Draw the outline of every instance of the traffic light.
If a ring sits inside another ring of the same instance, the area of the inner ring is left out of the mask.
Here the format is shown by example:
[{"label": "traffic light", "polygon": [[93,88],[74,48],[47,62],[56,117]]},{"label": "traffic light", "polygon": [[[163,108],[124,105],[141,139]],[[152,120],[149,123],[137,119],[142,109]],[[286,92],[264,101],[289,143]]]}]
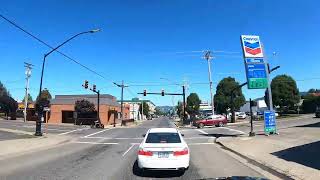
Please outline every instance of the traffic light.
[{"label": "traffic light", "polygon": [[92,91],[95,92],[96,92],[96,85],[93,85]]},{"label": "traffic light", "polygon": [[145,89],[143,92],[143,96],[146,96],[147,95],[147,91]]},{"label": "traffic light", "polygon": [[162,96],[164,96],[164,90],[162,90],[161,93]]},{"label": "traffic light", "polygon": [[84,82],[84,88],[87,89],[88,87],[88,81],[86,79]]}]

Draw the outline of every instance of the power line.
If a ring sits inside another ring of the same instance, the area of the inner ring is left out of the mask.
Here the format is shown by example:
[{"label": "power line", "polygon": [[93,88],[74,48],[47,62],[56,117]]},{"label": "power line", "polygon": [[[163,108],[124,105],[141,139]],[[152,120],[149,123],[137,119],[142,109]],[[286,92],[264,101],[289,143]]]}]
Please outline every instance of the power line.
[{"label": "power line", "polygon": [[135,94],[128,88],[125,89],[134,97],[138,96],[136,95],[138,94]]},{"label": "power line", "polygon": [[5,84],[11,84],[23,81],[25,79],[23,78],[21,79],[20,79],[9,81],[1,81]]},{"label": "power line", "polygon": [[[19,29],[30,36],[46,46],[52,49],[54,49],[54,47],[50,45],[36,36],[26,30],[20,26],[18,25],[14,22],[8,19],[2,15],[0,13],[0,17],[2,18],[15,27]],[[106,78],[102,75],[86,66],[82,64],[76,60],[70,57],[62,52],[58,50],[55,51],[57,52],[68,59],[84,68],[89,71],[99,76],[104,79],[108,79]]]}]

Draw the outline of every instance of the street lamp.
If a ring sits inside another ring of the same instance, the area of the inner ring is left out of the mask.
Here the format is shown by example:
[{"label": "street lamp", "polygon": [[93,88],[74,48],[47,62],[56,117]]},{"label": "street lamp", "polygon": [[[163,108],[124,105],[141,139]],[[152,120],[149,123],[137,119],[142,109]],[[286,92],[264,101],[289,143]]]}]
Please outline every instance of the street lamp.
[{"label": "street lamp", "polygon": [[214,58],[211,55],[211,51],[207,50],[209,51],[204,51],[205,55],[204,54],[204,59],[206,59],[208,63],[208,68],[209,84],[210,92],[211,102],[212,118],[213,120],[213,115],[215,114],[214,109],[214,100],[213,91],[212,84],[211,69],[211,62],[210,60]]},{"label": "street lamp", "polygon": [[[40,83],[39,94],[39,98],[41,98],[42,86],[44,70],[46,58],[48,56],[62,46],[76,37],[82,35],[82,34],[91,33],[95,33],[100,31],[100,29],[93,29],[93,30],[82,32],[75,35],[65,41],[55,48],[52,49],[52,50],[45,54],[44,55],[42,67]],[[41,127],[41,122],[43,114],[43,107],[40,105],[38,108],[38,118],[36,124],[36,129],[35,136],[42,136]]]}]

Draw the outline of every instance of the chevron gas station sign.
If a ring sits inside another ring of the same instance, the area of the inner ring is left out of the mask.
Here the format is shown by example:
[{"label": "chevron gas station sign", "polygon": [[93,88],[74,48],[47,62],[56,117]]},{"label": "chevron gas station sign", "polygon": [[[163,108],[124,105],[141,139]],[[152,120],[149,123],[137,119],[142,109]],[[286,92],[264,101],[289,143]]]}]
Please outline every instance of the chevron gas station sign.
[{"label": "chevron gas station sign", "polygon": [[246,71],[247,81],[248,85],[248,89],[264,89],[268,87],[268,81],[266,67],[267,67],[264,61],[262,48],[259,36],[251,35],[241,35],[241,41],[243,52],[244,60]]},{"label": "chevron gas station sign", "polygon": [[241,40],[242,44],[243,52],[245,58],[263,58],[263,53],[261,45],[259,36],[249,35],[241,35]]}]

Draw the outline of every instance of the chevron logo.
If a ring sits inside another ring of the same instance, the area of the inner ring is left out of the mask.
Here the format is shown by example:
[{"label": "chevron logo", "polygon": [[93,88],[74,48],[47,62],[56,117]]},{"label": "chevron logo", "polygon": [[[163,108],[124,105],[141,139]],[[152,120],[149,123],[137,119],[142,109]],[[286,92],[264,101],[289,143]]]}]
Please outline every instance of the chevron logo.
[{"label": "chevron logo", "polygon": [[241,40],[244,56],[246,58],[263,58],[263,52],[260,41],[260,37],[255,35],[241,35]]},{"label": "chevron logo", "polygon": [[261,48],[252,49],[247,47],[245,47],[245,51],[250,54],[255,55],[256,55],[262,52],[261,49]]},{"label": "chevron logo", "polygon": [[244,41],[245,51],[250,54],[255,55],[260,54],[262,51],[260,47],[260,46],[259,42],[249,43],[251,42]]}]

